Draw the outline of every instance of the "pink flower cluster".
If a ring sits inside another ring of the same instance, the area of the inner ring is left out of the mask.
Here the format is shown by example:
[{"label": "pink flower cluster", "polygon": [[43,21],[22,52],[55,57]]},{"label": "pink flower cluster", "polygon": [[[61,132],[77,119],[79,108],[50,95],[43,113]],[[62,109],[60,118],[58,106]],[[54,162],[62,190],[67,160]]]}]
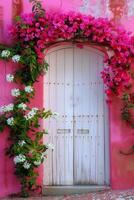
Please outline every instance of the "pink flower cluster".
[{"label": "pink flower cluster", "polygon": [[96,18],[78,13],[71,12],[67,14],[51,13],[46,13],[44,18],[35,18],[33,14],[22,16],[20,21],[19,21],[11,28],[10,32],[13,37],[17,40],[22,41],[22,45],[28,45],[32,42],[38,57],[38,63],[42,64],[44,57],[43,50],[53,43],[58,41],[59,39],[68,41],[69,40],[77,41],[79,39],[82,41],[89,41],[89,43],[94,43],[110,49],[114,52],[114,55],[110,57],[105,61],[107,66],[102,73],[102,77],[106,86],[106,92],[109,96],[113,92],[117,94],[120,94],[122,90],[128,86],[131,79],[129,71],[132,63],[132,58],[134,55],[134,39],[130,37],[130,33],[128,33],[121,28],[116,27],[113,23],[106,19],[102,18]]}]

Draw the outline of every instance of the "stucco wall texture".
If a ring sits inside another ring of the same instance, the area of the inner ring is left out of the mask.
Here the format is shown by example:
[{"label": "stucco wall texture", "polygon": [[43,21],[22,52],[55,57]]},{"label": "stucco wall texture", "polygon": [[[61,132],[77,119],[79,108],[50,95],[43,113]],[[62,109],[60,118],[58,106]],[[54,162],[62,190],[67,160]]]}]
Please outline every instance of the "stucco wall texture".
[{"label": "stucco wall texture", "polygon": [[[109,123],[110,129],[109,133],[110,137],[110,178],[110,186],[114,189],[129,189],[134,188],[134,155],[127,156],[120,154],[120,150],[129,151],[130,146],[134,144],[134,131],[132,130],[123,123],[120,118],[120,101],[117,105],[117,100],[113,98],[112,104],[110,104]],[[43,5],[46,10],[53,12],[53,11],[64,12],[72,11],[81,12],[93,15],[97,17],[106,17],[116,22],[117,24],[122,25],[129,31],[134,32],[134,0],[43,0]],[[8,144],[7,137],[8,139],[8,130],[5,130],[4,133],[0,133],[0,197],[5,196],[9,194],[18,192],[20,189],[19,181],[17,179],[14,174],[14,165],[11,159],[5,156],[5,149]],[[10,41],[7,32],[9,26],[13,21],[14,16],[22,13],[26,13],[31,12],[31,6],[28,0],[0,0],[0,42],[6,43],[10,43]],[[4,105],[12,101],[10,94],[10,90],[14,86],[6,82],[5,77],[7,73],[11,73],[15,70],[15,66],[11,63],[0,61],[0,105]],[[38,88],[35,100],[32,103],[36,106],[41,107],[43,103],[43,89],[42,78],[40,78],[40,82],[36,84],[36,88]],[[42,166],[38,169],[40,173],[39,182],[42,183],[43,174]]]}]

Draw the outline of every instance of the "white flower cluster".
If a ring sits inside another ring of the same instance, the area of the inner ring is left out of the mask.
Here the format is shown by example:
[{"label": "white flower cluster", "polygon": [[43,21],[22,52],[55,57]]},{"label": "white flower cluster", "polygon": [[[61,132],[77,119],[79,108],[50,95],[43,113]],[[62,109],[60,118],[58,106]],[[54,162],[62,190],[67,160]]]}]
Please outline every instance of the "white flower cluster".
[{"label": "white flower cluster", "polygon": [[14,124],[14,119],[15,118],[11,117],[7,119],[7,123],[9,126],[13,126]]},{"label": "white flower cluster", "polygon": [[22,154],[17,155],[19,156],[15,156],[13,160],[15,164],[22,163],[23,163],[23,167],[26,169],[29,169],[31,165],[26,159],[26,156]]},{"label": "white flower cluster", "polygon": [[22,154],[17,155],[19,156],[15,156],[13,160],[15,164],[20,163],[21,163],[25,162],[26,158],[26,156]]},{"label": "white flower cluster", "polygon": [[14,78],[14,75],[10,74],[7,74],[6,77],[7,82],[13,82]]},{"label": "white flower cluster", "polygon": [[5,106],[1,106],[0,109],[1,114],[3,112],[9,112],[13,110],[14,106],[14,104],[12,103],[9,104]]},{"label": "white flower cluster", "polygon": [[49,149],[54,150],[54,145],[52,143],[48,143],[47,145],[46,143],[46,147]]},{"label": "white flower cluster", "polygon": [[20,95],[20,90],[15,88],[11,90],[11,95],[17,97]]},{"label": "white flower cluster", "polygon": [[21,145],[21,147],[25,144],[27,143],[23,140],[21,142],[21,139],[18,143],[20,147]]},{"label": "white flower cluster", "polygon": [[15,55],[12,57],[12,61],[16,63],[18,63],[20,60],[21,56],[19,55]]},{"label": "white flower cluster", "polygon": [[27,120],[32,119],[36,114],[38,110],[38,108],[32,108],[30,112],[26,115],[24,116],[26,119]]},{"label": "white flower cluster", "polygon": [[10,55],[10,51],[8,50],[3,50],[1,53],[1,57],[6,58],[8,58]]},{"label": "white flower cluster", "polygon": [[41,160],[36,160],[38,161],[34,161],[34,165],[37,166],[41,165]]},{"label": "white flower cluster", "polygon": [[59,113],[55,112],[52,114],[52,116],[55,120],[56,119],[59,117]]},{"label": "white flower cluster", "polygon": [[26,110],[27,106],[26,104],[22,103],[21,102],[18,106],[18,108],[23,109],[21,110]]},{"label": "white flower cluster", "polygon": [[24,90],[25,90],[26,93],[29,93],[33,92],[33,87],[31,86],[26,86]]},{"label": "white flower cluster", "polygon": [[29,169],[31,165],[28,161],[25,161],[23,165],[23,166],[25,169]]}]

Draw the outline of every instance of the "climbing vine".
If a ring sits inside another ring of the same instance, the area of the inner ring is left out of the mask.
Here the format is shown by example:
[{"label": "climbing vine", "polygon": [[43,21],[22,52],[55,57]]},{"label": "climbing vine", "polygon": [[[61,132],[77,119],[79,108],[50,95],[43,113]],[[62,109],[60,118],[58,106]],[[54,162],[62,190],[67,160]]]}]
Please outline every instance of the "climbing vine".
[{"label": "climbing vine", "polygon": [[9,83],[16,82],[17,87],[12,89],[11,92],[13,99],[11,103],[7,105],[1,105],[0,110],[1,114],[0,119],[0,131],[2,132],[7,126],[10,133],[9,139],[12,143],[7,150],[7,154],[12,158],[15,165],[15,173],[20,178],[21,186],[21,196],[28,196],[29,191],[32,190],[38,189],[37,180],[38,174],[35,168],[41,165],[47,155],[46,153],[48,148],[53,148],[53,144],[42,144],[42,139],[44,134],[47,134],[47,130],[41,130],[40,119],[57,116],[57,113],[53,113],[44,109],[35,108],[31,108],[30,103],[35,94],[34,84],[42,74],[48,70],[48,64],[45,60],[44,50],[51,46],[51,45],[65,41],[80,44],[76,46],[90,45],[103,47],[109,55],[105,60],[106,66],[101,74],[105,85],[105,91],[109,100],[114,95],[122,100],[122,106],[121,113],[122,119],[128,123],[134,129],[134,122],[132,113],[134,106],[134,95],[132,86],[134,77],[133,67],[132,67],[134,55],[134,38],[128,33],[121,28],[116,27],[113,23],[106,19],[102,18],[94,18],[94,17],[72,12],[67,14],[51,13],[46,12],[42,7],[40,2],[36,0],[29,0],[33,5],[32,13],[25,15],[16,17],[16,21],[9,31],[13,41],[11,46],[0,45],[0,58],[8,62],[17,63],[18,66],[14,74],[7,74],[6,79]]}]

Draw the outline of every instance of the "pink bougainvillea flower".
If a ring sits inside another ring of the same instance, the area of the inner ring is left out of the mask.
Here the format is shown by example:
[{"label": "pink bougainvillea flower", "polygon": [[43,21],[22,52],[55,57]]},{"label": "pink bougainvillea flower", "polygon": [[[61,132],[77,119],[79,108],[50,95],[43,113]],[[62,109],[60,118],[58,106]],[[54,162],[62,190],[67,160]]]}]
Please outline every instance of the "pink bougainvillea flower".
[{"label": "pink bougainvillea flower", "polygon": [[[14,25],[10,29],[10,33],[15,40],[24,41],[26,46],[30,42],[34,42],[34,47],[36,51],[38,59],[38,63],[43,63],[44,56],[43,49],[50,45],[56,41],[61,40],[74,40],[78,38],[86,39],[90,42],[93,42],[97,44],[107,44],[112,50],[113,54],[104,61],[108,67],[104,69],[101,75],[103,79],[104,83],[108,89],[106,93],[107,93],[108,97],[111,93],[120,93],[121,90],[128,85],[131,80],[130,76],[127,71],[133,62],[131,55],[134,56],[134,37],[130,37],[130,33],[128,33],[121,27],[117,27],[111,22],[106,19],[102,18],[97,19],[91,16],[83,15],[81,13],[69,12],[68,14],[62,13],[61,14],[52,12],[53,13],[45,13],[45,18],[41,17],[37,19],[35,19],[33,14],[23,15],[19,21]],[[80,42],[76,46],[83,49],[83,45]]]}]

